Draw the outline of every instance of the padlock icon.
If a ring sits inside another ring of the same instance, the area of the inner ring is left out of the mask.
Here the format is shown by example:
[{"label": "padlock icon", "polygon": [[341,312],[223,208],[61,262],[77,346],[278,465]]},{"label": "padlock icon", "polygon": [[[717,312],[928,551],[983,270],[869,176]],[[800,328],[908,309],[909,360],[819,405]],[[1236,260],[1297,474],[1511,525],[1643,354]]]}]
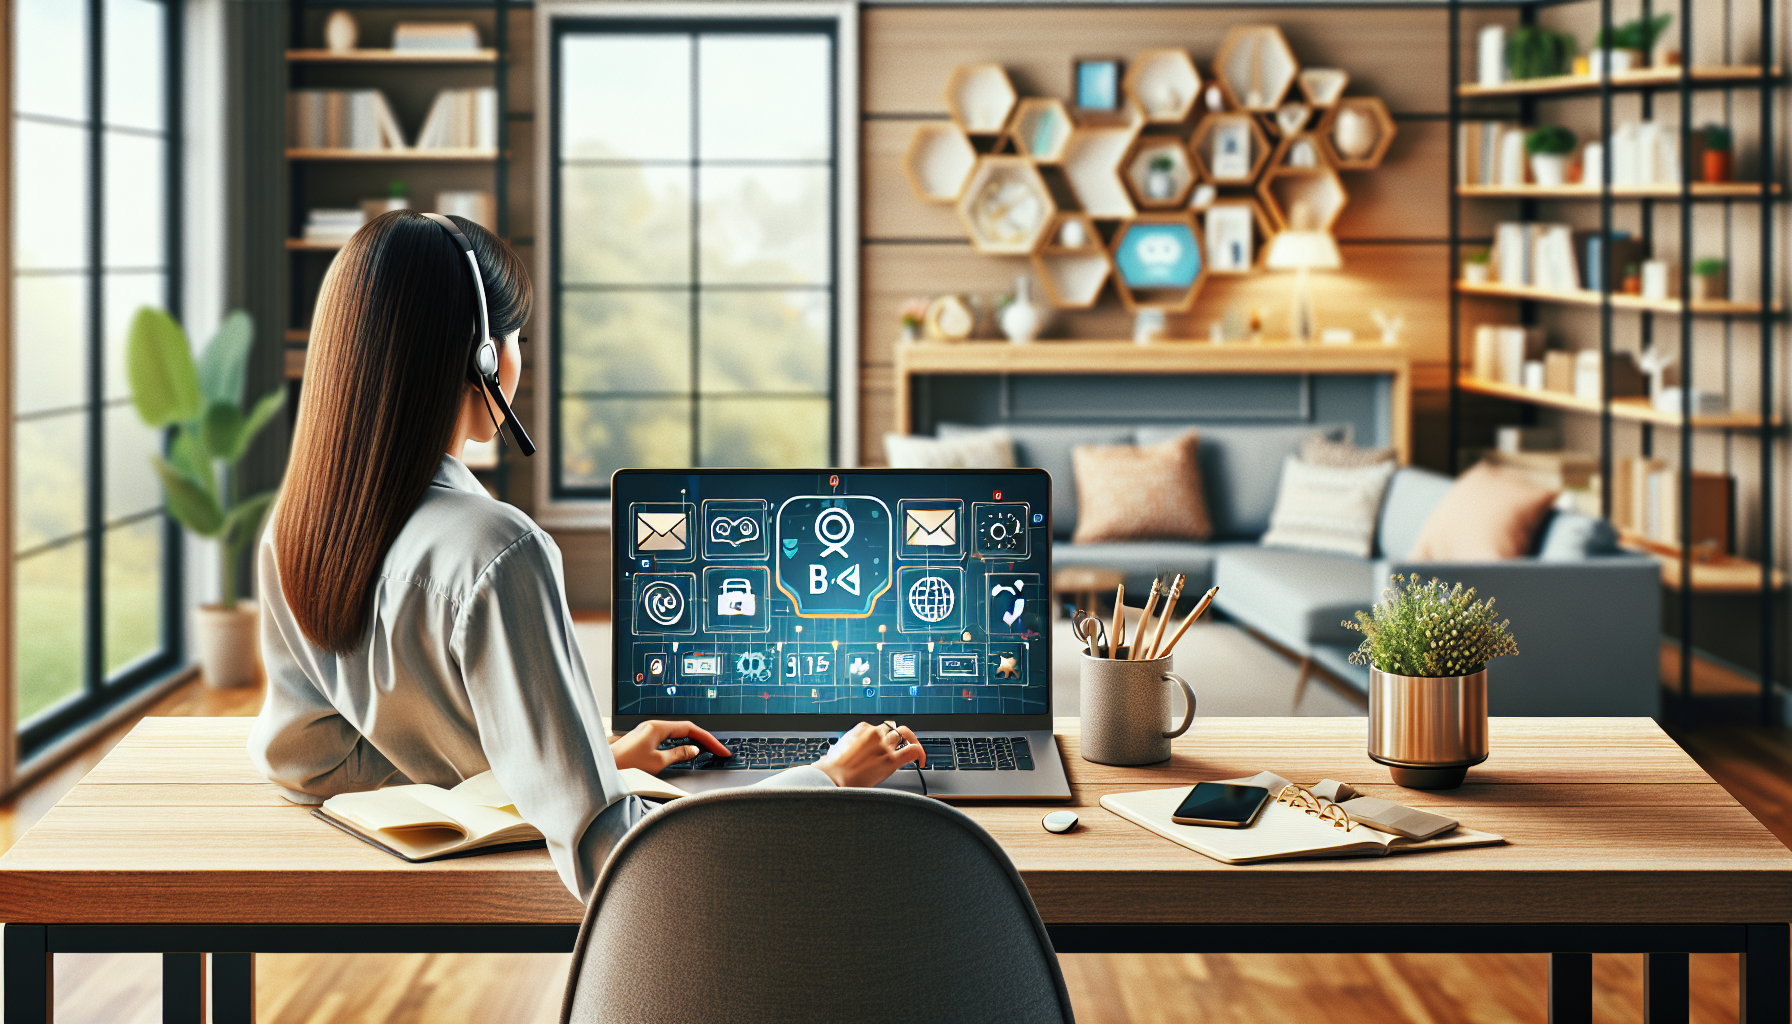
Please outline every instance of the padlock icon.
[{"label": "padlock icon", "polygon": [[749,580],[745,578],[730,578],[724,580],[720,591],[717,596],[716,614],[720,617],[745,616],[752,616],[756,614],[756,597],[751,588]]}]

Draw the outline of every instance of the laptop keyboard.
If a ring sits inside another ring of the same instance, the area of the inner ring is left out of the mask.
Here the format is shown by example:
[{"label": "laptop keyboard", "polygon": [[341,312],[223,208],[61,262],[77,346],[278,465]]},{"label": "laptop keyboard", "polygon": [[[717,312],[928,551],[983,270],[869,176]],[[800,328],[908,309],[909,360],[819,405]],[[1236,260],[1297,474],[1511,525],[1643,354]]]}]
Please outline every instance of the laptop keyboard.
[{"label": "laptop keyboard", "polygon": [[[721,770],[784,769],[813,763],[824,757],[829,747],[839,737],[719,737],[734,753],[733,758],[721,759],[706,751],[691,760],[669,766],[668,770]],[[963,736],[939,737],[921,736],[921,742],[926,755],[927,769],[937,771],[1032,771],[1034,766],[1028,740],[1021,736]],[[690,744],[687,738],[665,740],[658,748],[663,750]]]}]

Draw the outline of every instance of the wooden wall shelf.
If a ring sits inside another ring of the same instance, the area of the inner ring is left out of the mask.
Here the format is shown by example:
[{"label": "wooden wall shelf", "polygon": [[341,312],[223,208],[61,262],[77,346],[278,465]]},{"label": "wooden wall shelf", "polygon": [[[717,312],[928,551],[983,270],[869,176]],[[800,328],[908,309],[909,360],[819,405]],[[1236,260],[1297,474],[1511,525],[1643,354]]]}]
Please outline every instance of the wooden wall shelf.
[{"label": "wooden wall shelf", "polygon": [[[1601,191],[1597,185],[1540,186],[1536,185],[1507,186],[1503,185],[1464,185],[1457,188],[1457,195],[1467,198],[1500,199],[1536,199],[1600,201]],[[1691,187],[1691,195],[1694,200],[1748,199],[1761,197],[1763,191],[1760,182],[1726,182],[1716,183],[1694,182]],[[1618,199],[1678,200],[1681,193],[1679,185],[1652,185],[1613,185],[1611,195]],[[1782,186],[1776,183],[1771,186],[1772,196],[1783,196]]]},{"label": "wooden wall shelf", "polygon": [[[1595,93],[1600,89],[1600,77],[1589,75],[1565,75],[1508,82],[1492,86],[1465,84],[1458,87],[1458,95],[1464,98],[1490,98]],[[1681,68],[1676,66],[1646,68],[1617,73],[1612,76],[1612,88],[1616,90],[1635,90],[1677,87],[1681,80]],[[1691,68],[1691,82],[1696,87],[1720,87],[1755,84],[1761,80],[1761,68],[1757,66],[1713,66]],[[1775,67],[1770,74],[1774,80],[1781,78],[1781,69]]]},{"label": "wooden wall shelf", "polygon": [[487,149],[394,149],[372,150],[289,148],[285,150],[288,160],[366,162],[389,161],[416,162],[445,162],[492,161],[498,159],[499,151]]},{"label": "wooden wall shelf", "polygon": [[[1534,390],[1499,382],[1481,379],[1465,374],[1458,378],[1461,391],[1540,406],[1596,415],[1601,412],[1599,401],[1561,392]],[[1683,423],[1680,414],[1655,409],[1645,398],[1613,398],[1611,405],[1613,418],[1677,428]],[[1691,422],[1694,429],[1754,429],[1760,427],[1759,415],[1744,413],[1708,415],[1694,415]],[[1777,427],[1782,422],[1776,417],[1770,422]]]},{"label": "wooden wall shelf", "polygon": [[[1476,284],[1458,281],[1456,287],[1459,292],[1466,294],[1573,305],[1599,307],[1602,301],[1602,293],[1589,290],[1567,291],[1501,284]],[[1684,304],[1678,299],[1655,300],[1628,294],[1612,294],[1611,299],[1613,308],[1675,314],[1683,312]],[[1762,311],[1759,303],[1744,303],[1721,300],[1702,300],[1691,303],[1691,313],[1695,315],[1757,315]],[[1782,309],[1776,303],[1774,313]]]},{"label": "wooden wall shelf", "polygon": [[[1759,594],[1761,586],[1761,563],[1730,554],[1706,561],[1693,560],[1692,569],[1692,592],[1702,594]],[[1679,590],[1682,569],[1680,548],[1676,545],[1669,545],[1629,531],[1621,531],[1620,544],[1625,548],[1654,557],[1661,565],[1663,587],[1672,590]],[[1775,569],[1771,577],[1772,590],[1783,590],[1786,584],[1785,572]]]},{"label": "wooden wall shelf", "polygon": [[482,48],[474,51],[442,52],[416,51],[402,51],[387,49],[358,49],[346,52],[338,52],[325,49],[290,49],[286,51],[286,60],[295,63],[379,64],[494,64],[497,59],[496,49]]},{"label": "wooden wall shelf", "polygon": [[322,252],[326,251],[333,252],[342,249],[345,243],[331,242],[314,242],[299,238],[288,238],[285,242],[285,248],[290,251]]}]

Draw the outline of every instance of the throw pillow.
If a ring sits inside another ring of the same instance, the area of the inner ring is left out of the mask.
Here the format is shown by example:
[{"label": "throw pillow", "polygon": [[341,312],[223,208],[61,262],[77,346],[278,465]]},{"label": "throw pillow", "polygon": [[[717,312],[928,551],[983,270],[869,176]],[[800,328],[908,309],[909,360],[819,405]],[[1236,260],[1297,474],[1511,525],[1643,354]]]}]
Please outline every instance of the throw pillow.
[{"label": "throw pillow", "polygon": [[1537,553],[1538,561],[1577,561],[1618,552],[1619,533],[1606,521],[1573,511],[1556,510],[1546,521],[1542,528]]},{"label": "throw pillow", "polygon": [[884,441],[887,463],[894,468],[979,468],[1014,468],[1016,464],[1013,437],[1003,428],[961,433],[949,438],[938,438],[916,435],[885,434]]},{"label": "throw pillow", "polygon": [[1376,526],[1383,496],[1397,465],[1392,460],[1361,466],[1316,465],[1292,455],[1284,458],[1280,486],[1268,528],[1261,541],[1262,546],[1320,551],[1366,558],[1372,554]]},{"label": "throw pillow", "polygon": [[1556,494],[1515,473],[1499,470],[1483,462],[1464,473],[1443,497],[1422,526],[1408,558],[1414,561],[1495,561],[1519,557],[1532,551],[1538,529],[1551,512]]},{"label": "throw pillow", "polygon": [[1391,447],[1377,448],[1360,448],[1347,442],[1334,441],[1320,433],[1307,438],[1301,443],[1299,454],[1302,461],[1315,465],[1352,468],[1376,465],[1396,461],[1396,451]]},{"label": "throw pillow", "polygon": [[1158,539],[1181,540],[1207,540],[1212,534],[1197,461],[1198,434],[1193,431],[1154,445],[1079,445],[1072,449],[1073,472],[1077,491],[1077,519],[1072,539],[1074,543]]}]

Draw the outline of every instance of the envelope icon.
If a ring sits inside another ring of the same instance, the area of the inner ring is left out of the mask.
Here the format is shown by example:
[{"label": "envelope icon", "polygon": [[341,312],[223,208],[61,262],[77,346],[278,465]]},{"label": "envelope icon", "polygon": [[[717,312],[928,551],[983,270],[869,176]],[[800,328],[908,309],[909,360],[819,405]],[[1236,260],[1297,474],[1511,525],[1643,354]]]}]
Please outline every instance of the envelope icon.
[{"label": "envelope icon", "polygon": [[956,510],[951,508],[939,509],[905,509],[905,520],[904,543],[911,546],[925,546],[956,547],[958,542],[956,535]]},{"label": "envelope icon", "polygon": [[635,550],[640,551],[685,551],[688,547],[688,516],[684,511],[674,512],[637,512]]}]

